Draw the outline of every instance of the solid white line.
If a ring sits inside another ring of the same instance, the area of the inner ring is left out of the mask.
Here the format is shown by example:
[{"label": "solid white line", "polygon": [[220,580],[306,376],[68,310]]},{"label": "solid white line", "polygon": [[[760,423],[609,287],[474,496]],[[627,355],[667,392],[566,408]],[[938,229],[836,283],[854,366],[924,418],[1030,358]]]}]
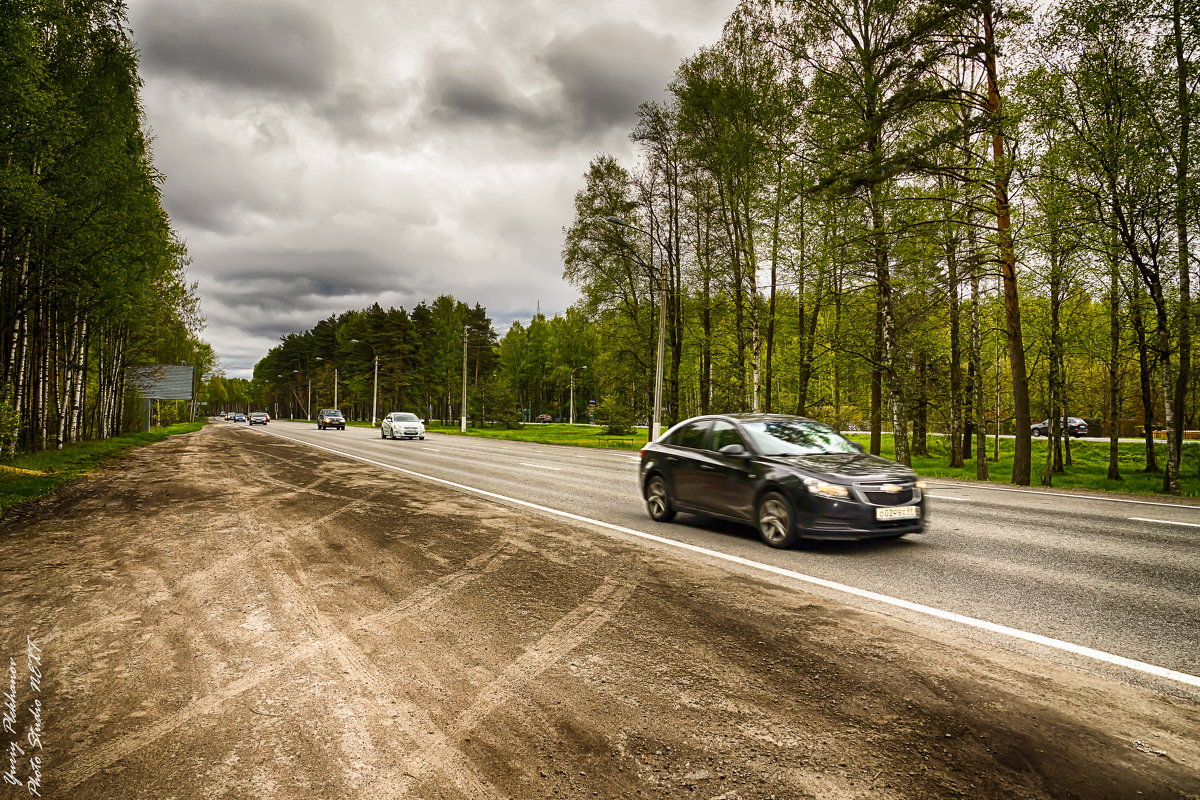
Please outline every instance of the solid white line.
[{"label": "solid white line", "polygon": [[935,483],[939,484],[939,488],[958,488],[1020,493],[1110,502],[1151,505],[1178,508],[1187,508],[1200,511],[1200,507],[1184,504],[1163,503],[1152,501],[1099,497],[1090,495],[1072,494],[1044,491],[987,486],[978,483],[964,484],[948,484],[942,479],[930,477],[924,479],[931,484]]},{"label": "solid white line", "polygon": [[1200,677],[1045,636],[854,587],[767,564],[574,514],[417,472],[353,454],[264,430],[272,435],[366,463],[403,473],[475,494],[635,537],[729,562],[922,614],[1040,645],[1200,688]]},{"label": "solid white line", "polygon": [[424,447],[423,449],[437,452],[442,452],[443,450],[439,448],[428,447]]},{"label": "solid white line", "polygon": [[561,471],[562,468],[524,462],[517,462],[522,465],[543,469],[558,471]]},{"label": "solid white line", "polygon": [[972,501],[968,498],[962,498],[954,497],[932,494],[927,494],[926,496],[934,498],[951,500],[955,501],[970,502]]},{"label": "solid white line", "polygon": [[1140,521],[1182,526],[1195,527],[1200,528],[1200,524],[1196,523],[1180,522],[1174,521],[1140,518],[1127,518],[1132,521]]}]

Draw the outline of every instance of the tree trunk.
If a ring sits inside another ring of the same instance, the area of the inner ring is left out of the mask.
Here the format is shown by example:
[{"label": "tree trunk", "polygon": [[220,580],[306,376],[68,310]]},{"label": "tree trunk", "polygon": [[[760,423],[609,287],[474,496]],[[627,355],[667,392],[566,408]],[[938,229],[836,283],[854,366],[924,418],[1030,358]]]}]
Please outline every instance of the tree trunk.
[{"label": "tree trunk", "polygon": [[1000,261],[1004,290],[1004,303],[1014,409],[1015,440],[1011,482],[1017,485],[1029,485],[1031,477],[1031,456],[1029,395],[1023,341],[1014,244],[1012,237],[1008,189],[1011,166],[1007,159],[1002,125],[992,8],[989,0],[985,4],[983,14],[985,42],[985,68],[988,83],[987,112],[992,133],[995,205]]}]

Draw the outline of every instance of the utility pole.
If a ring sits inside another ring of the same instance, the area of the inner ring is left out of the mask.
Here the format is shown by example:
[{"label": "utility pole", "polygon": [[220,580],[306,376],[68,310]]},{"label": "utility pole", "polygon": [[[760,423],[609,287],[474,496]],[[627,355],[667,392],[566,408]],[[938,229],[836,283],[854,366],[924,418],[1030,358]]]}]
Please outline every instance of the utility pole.
[{"label": "utility pole", "polygon": [[372,426],[376,425],[377,411],[378,387],[378,367],[379,359],[377,354],[374,355],[374,379],[373,392],[372,415]]},{"label": "utility pole", "polygon": [[339,408],[338,403],[338,369],[335,365],[334,370],[335,374],[334,379],[334,401],[333,405],[334,409]]},{"label": "utility pole", "polygon": [[463,355],[462,378],[462,398],[460,431],[465,434],[467,427],[467,387],[468,365],[468,327],[464,323],[463,332]]},{"label": "utility pole", "polygon": [[460,428],[461,433],[467,433],[467,326],[463,324],[462,329],[462,422]]}]

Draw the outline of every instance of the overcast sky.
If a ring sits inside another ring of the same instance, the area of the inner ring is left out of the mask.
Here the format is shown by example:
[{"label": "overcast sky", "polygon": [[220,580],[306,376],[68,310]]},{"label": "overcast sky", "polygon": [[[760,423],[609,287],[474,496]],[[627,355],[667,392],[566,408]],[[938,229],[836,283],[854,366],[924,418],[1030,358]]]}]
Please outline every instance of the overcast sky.
[{"label": "overcast sky", "polygon": [[157,165],[165,175],[164,202],[188,248],[208,326],[205,333],[229,376],[249,377],[253,364],[287,332],[303,330],[332,314],[373,303],[408,308],[443,293],[486,307],[498,329],[535,312],[559,313],[576,299],[575,289],[561,279],[562,228],[570,223],[573,196],[593,155],[605,151],[632,165],[629,136],[638,102],[659,98],[682,58],[715,41],[736,0],[610,0],[604,2],[525,0],[130,0],[130,22],[141,53],[144,103]]}]

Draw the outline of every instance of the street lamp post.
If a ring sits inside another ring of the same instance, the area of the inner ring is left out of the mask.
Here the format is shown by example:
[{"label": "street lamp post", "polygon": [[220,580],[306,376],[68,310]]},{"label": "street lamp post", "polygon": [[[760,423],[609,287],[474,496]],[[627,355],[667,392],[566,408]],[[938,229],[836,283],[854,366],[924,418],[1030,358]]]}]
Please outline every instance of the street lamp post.
[{"label": "street lamp post", "polygon": [[[660,290],[657,349],[653,409],[650,438],[652,441],[658,439],[660,430],[664,361],[665,325],[667,282],[666,262],[664,258],[660,264]],[[638,231],[647,235],[653,244],[653,236],[647,231],[618,218],[609,216],[604,219],[609,223]],[[634,254],[635,258],[642,263],[640,258]]]},{"label": "street lamp post", "polygon": [[[333,408],[338,408],[338,368],[336,364],[333,364],[334,374]],[[321,357],[316,357],[315,361],[326,361]]]},{"label": "street lamp post", "polygon": [[575,410],[574,401],[575,379],[575,374],[576,370],[589,368],[585,365],[581,365],[572,368],[570,374],[570,390],[569,421],[571,425],[575,425]]},{"label": "street lamp post", "polygon": [[373,390],[372,413],[371,425],[375,427],[377,415],[378,381],[378,372],[379,358],[373,345],[369,342],[351,339],[351,342],[367,344],[372,350],[374,355],[373,366],[374,377],[373,378]]}]

